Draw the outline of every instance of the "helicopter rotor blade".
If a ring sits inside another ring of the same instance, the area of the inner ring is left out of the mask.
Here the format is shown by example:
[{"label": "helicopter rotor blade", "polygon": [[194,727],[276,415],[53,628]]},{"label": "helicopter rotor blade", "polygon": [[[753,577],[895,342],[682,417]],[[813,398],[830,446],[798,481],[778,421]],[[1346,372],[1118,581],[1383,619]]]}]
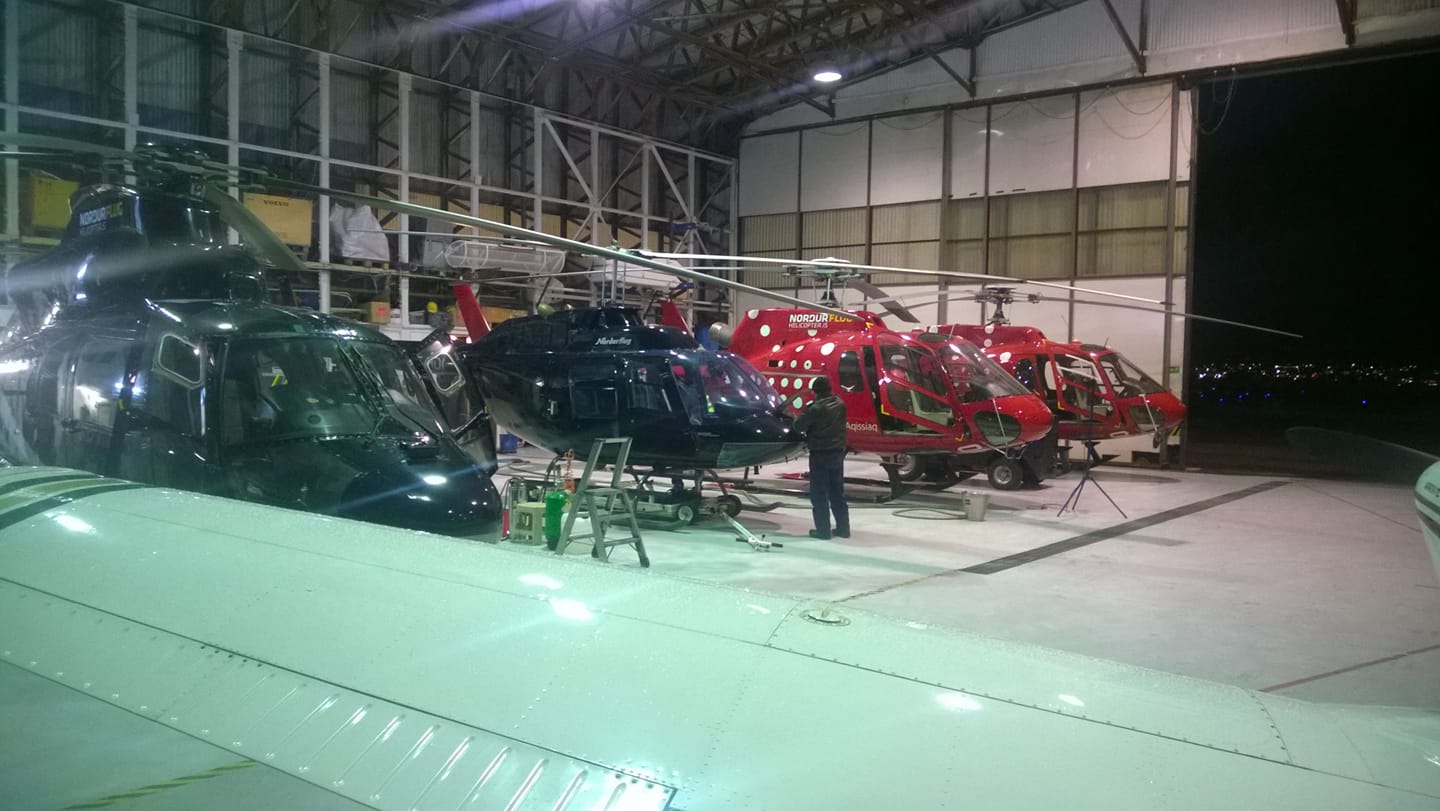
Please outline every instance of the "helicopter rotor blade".
[{"label": "helicopter rotor blade", "polygon": [[1057,283],[1023,279],[1015,277],[937,270],[858,264],[834,261],[789,259],[762,257],[670,253],[639,251],[645,255],[653,258],[678,260],[691,259],[706,262],[725,262],[777,264],[801,267],[833,268],[840,267],[861,271],[962,279],[975,281],[1030,285],[1098,295],[1162,306],[1162,301],[1112,292]]},{"label": "helicopter rotor blade", "polygon": [[640,253],[593,245],[516,226],[421,205],[321,187],[267,176],[264,182],[269,185],[366,204],[385,209],[443,221],[536,241],[582,254],[625,262],[699,282],[745,292],[806,309],[820,311],[850,319],[856,318],[847,312],[800,299],[658,261]]},{"label": "helicopter rotor blade", "polygon": [[852,279],[848,281],[848,285],[858,290],[871,299],[879,303],[890,313],[906,323],[920,323],[920,319],[906,307],[882,289],[861,279]]},{"label": "helicopter rotor blade", "polygon": [[304,266],[285,244],[242,203],[208,182],[203,187],[203,199],[220,210],[223,217],[240,233],[242,240],[251,245],[277,269],[294,272],[304,272]]}]

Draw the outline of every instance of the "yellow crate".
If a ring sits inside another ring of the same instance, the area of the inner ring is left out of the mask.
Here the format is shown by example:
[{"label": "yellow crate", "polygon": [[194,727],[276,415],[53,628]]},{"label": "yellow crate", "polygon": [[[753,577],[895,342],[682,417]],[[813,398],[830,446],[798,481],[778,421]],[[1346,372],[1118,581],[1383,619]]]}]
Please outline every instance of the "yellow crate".
[{"label": "yellow crate", "polygon": [[286,244],[309,248],[312,243],[312,228],[314,205],[310,200],[258,193],[245,193],[244,200],[246,207],[252,212]]},{"label": "yellow crate", "polygon": [[62,231],[67,224],[70,216],[70,198],[79,187],[79,183],[38,175],[31,175],[29,179],[29,232]]}]

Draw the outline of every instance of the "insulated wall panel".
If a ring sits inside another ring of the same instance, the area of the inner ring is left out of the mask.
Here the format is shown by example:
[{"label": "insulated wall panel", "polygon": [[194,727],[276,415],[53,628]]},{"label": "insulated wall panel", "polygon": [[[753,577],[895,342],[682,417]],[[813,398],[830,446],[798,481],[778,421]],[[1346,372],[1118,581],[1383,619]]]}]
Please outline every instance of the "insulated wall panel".
[{"label": "insulated wall panel", "polygon": [[1079,183],[1081,187],[1111,185],[1165,179],[1169,177],[1170,151],[1170,85],[1161,84],[1083,93],[1081,99]]},{"label": "insulated wall panel", "polygon": [[784,212],[793,212],[796,208],[798,181],[799,133],[788,133],[742,140],[739,166],[739,215],[770,214]]},{"label": "insulated wall panel", "polygon": [[986,157],[987,108],[977,107],[953,111],[951,158],[951,193],[954,198],[980,197],[985,194],[984,185]]},{"label": "insulated wall panel", "polygon": [[804,130],[801,155],[801,210],[808,211],[864,206],[867,202],[867,177],[869,134],[869,123],[863,123]]},{"label": "insulated wall panel", "polygon": [[876,243],[903,242],[934,240],[939,239],[939,201],[931,201],[902,205],[878,206],[873,209],[872,220],[872,241]]},{"label": "insulated wall panel", "polygon": [[993,194],[1001,194],[1066,189],[1072,186],[1074,134],[1074,98],[1069,96],[1058,96],[994,106],[991,121],[991,163],[989,188]]},{"label": "insulated wall panel", "polygon": [[934,199],[941,195],[941,176],[937,169],[943,162],[943,113],[930,113],[921,115],[893,117],[875,120],[872,133],[873,143],[871,203],[876,205]]}]

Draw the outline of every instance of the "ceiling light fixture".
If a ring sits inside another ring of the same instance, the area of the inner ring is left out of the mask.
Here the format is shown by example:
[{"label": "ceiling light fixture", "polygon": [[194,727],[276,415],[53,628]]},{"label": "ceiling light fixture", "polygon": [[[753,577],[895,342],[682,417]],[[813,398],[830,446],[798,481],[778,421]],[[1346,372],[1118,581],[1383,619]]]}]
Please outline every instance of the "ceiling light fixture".
[{"label": "ceiling light fixture", "polygon": [[817,71],[812,78],[816,81],[823,83],[832,83],[838,81],[842,78],[842,74],[835,70],[830,68],[826,68]]}]

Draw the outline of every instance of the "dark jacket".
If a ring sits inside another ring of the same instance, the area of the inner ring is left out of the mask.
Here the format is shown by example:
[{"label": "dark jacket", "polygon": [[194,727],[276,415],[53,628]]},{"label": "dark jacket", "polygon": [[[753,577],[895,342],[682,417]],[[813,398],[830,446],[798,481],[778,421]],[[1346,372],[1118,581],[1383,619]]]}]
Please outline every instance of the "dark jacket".
[{"label": "dark jacket", "polygon": [[795,421],[795,428],[804,434],[808,450],[812,452],[842,450],[846,449],[846,409],[844,403],[834,394],[814,400]]}]

